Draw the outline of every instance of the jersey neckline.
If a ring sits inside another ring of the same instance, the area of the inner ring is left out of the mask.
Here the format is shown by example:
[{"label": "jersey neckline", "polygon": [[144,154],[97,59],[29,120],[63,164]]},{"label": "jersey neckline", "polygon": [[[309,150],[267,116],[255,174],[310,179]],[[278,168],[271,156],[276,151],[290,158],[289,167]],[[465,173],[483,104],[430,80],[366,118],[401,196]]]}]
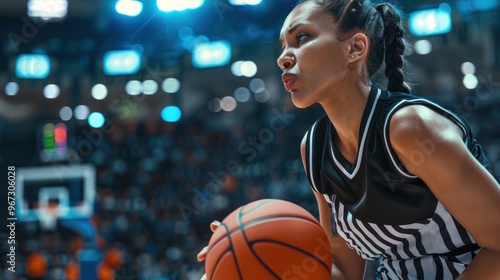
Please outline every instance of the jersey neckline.
[{"label": "jersey neckline", "polygon": [[338,169],[346,176],[350,179],[354,177],[359,169],[362,159],[363,151],[367,136],[376,106],[381,94],[381,90],[373,86],[369,94],[367,103],[363,112],[359,131],[363,134],[359,137],[358,144],[358,149],[353,165],[338,151],[334,140],[337,136],[337,134],[334,125],[330,120],[327,130],[328,140],[331,156]]}]

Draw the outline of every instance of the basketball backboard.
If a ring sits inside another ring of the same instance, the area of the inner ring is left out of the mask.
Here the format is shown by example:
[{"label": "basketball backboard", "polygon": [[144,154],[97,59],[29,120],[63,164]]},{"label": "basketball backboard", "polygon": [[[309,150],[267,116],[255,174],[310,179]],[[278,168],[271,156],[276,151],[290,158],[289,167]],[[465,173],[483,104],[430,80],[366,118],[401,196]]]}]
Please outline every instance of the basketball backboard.
[{"label": "basketball backboard", "polygon": [[50,165],[46,166],[17,168],[16,195],[18,202],[18,206],[16,209],[16,216],[21,221],[43,221],[45,215],[48,211],[54,213],[56,210],[58,219],[72,219],[87,218],[93,215],[96,195],[96,181],[95,168],[91,165]]}]

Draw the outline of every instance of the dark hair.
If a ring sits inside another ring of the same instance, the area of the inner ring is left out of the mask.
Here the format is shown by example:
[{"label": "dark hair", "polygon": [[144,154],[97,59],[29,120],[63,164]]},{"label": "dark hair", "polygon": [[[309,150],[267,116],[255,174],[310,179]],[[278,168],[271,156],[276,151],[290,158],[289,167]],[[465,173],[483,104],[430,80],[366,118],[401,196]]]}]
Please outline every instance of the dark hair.
[{"label": "dark hair", "polygon": [[398,12],[394,6],[388,3],[381,3],[374,6],[369,0],[303,0],[298,3],[312,1],[321,7],[326,12],[332,15],[338,22],[338,29],[340,40],[357,30],[362,30],[369,37],[371,44],[371,48],[369,49],[367,63],[367,71],[370,78],[379,70],[385,60],[385,74],[388,80],[387,89],[391,91],[403,92],[410,93],[410,88],[404,81],[404,74],[402,70],[404,62],[404,52],[405,48],[404,35],[404,30],[401,18]]}]

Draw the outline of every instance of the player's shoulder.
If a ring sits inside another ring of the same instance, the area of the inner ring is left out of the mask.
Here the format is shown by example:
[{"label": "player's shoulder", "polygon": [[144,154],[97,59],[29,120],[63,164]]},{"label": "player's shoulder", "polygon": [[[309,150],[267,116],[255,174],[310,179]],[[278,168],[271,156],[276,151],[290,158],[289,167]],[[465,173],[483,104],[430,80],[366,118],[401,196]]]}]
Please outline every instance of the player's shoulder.
[{"label": "player's shoulder", "polygon": [[317,119],[309,128],[305,133],[302,139],[300,146],[301,151],[303,156],[305,156],[306,152],[306,148],[308,144],[312,141],[318,141],[318,137],[321,137],[320,138],[325,134],[327,126],[330,121],[327,116],[326,114]]},{"label": "player's shoulder", "polygon": [[[409,105],[398,109],[391,118],[389,128],[389,135],[392,145],[398,145],[405,146],[418,140],[435,139],[447,136],[458,136],[462,137],[457,126],[446,117],[440,113],[425,105],[421,104],[416,104],[414,105]],[[449,133],[442,133],[444,132],[451,132]]]}]

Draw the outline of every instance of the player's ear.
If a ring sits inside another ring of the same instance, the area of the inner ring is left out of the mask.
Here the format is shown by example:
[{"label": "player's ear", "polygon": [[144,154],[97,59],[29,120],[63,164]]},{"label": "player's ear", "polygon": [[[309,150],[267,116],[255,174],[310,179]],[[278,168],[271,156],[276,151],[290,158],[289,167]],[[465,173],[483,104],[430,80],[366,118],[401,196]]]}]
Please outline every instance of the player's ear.
[{"label": "player's ear", "polygon": [[360,33],[356,33],[348,39],[348,47],[349,45],[348,52],[348,61],[351,62],[359,60],[360,58],[364,58],[368,53],[368,38],[364,33],[358,32]]}]

